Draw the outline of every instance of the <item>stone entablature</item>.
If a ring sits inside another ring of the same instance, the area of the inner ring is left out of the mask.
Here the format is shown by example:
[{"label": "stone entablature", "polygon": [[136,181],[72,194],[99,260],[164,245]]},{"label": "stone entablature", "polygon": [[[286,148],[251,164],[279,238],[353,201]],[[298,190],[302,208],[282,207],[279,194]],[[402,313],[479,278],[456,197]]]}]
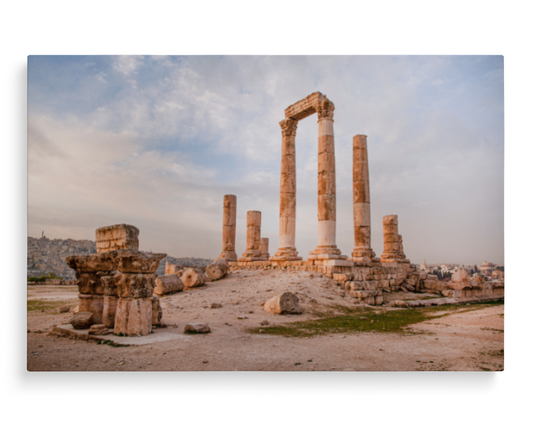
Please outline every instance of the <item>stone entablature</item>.
[{"label": "stone entablature", "polygon": [[132,225],[122,224],[117,225],[108,226],[100,228],[95,231],[96,235],[96,245],[97,253],[101,253],[114,250],[127,249],[139,250],[139,229]]}]

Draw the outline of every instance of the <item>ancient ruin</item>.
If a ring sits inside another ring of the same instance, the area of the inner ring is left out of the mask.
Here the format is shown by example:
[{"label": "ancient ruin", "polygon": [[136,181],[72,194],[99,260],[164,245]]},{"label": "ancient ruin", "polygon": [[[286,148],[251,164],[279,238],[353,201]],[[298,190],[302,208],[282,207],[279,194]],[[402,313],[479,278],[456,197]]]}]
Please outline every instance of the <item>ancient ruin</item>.
[{"label": "ancient ruin", "polygon": [[356,135],[353,139],[353,202],[354,234],[355,244],[351,259],[355,262],[380,262],[371,248],[371,227],[370,204],[369,170],[368,166],[367,135]]},{"label": "ancient ruin", "polygon": [[66,259],[68,266],[75,270],[79,292],[79,313],[86,312],[91,314],[91,324],[104,324],[107,328],[113,328],[115,334],[128,336],[145,335],[151,332],[154,313],[156,322],[161,317],[158,299],[153,297],[153,292],[157,269],[160,261],[167,254],[149,254],[138,251],[138,229],[130,225],[122,224],[96,229],[96,237],[98,254],[70,256]]},{"label": "ancient ruin", "polygon": [[261,244],[261,211],[247,211],[247,227],[246,250],[238,261],[242,262],[261,261],[266,261],[269,259],[262,257]]},{"label": "ancient ruin", "polygon": [[223,214],[223,250],[219,257],[230,260],[237,260],[237,255],[235,251],[236,225],[237,197],[234,195],[224,195]]}]

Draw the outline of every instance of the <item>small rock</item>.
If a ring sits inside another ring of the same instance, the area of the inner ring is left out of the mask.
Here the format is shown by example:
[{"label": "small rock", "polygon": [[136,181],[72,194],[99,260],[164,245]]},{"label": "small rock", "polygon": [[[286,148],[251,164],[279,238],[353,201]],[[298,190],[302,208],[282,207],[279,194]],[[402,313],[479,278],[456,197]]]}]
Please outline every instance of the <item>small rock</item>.
[{"label": "small rock", "polygon": [[255,312],[253,311],[248,311],[248,314],[252,314]]},{"label": "small rock", "polygon": [[260,325],[265,326],[265,325],[269,325],[269,322],[266,320],[265,320],[261,322]]},{"label": "small rock", "polygon": [[222,308],[222,305],[219,303],[212,303],[211,305],[211,309],[215,309]]},{"label": "small rock", "polygon": [[261,329],[260,328],[259,333],[264,333],[264,331],[265,330]]},{"label": "small rock", "polygon": [[90,327],[88,333],[90,335],[105,335],[109,334],[109,330],[107,326],[103,324],[95,324]]},{"label": "small rock", "polygon": [[209,362],[206,360],[204,360],[203,363],[206,364]]},{"label": "small rock", "polygon": [[184,328],[185,333],[189,333],[193,334],[200,333],[210,333],[211,331],[207,323],[190,323],[185,325],[185,330]]},{"label": "small rock", "polygon": [[92,324],[92,320],[93,314],[90,312],[77,312],[72,318],[70,322],[72,325],[74,329],[88,329]]},{"label": "small rock", "polygon": [[70,310],[70,306],[63,306],[59,308],[59,313],[68,313]]}]

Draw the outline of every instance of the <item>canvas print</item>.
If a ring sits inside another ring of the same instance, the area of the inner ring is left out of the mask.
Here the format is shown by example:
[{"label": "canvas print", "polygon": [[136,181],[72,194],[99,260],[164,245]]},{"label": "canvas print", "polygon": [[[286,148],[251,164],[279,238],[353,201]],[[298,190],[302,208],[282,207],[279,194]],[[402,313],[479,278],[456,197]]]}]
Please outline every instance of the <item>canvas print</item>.
[{"label": "canvas print", "polygon": [[32,371],[498,371],[504,370],[504,97],[502,56],[28,56],[27,370]]}]

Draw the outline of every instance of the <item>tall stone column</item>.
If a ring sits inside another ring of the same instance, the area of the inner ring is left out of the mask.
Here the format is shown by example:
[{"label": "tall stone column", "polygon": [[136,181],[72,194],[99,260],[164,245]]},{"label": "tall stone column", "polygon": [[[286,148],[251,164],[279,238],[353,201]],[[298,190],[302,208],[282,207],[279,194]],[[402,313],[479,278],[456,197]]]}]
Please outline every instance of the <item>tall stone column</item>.
[{"label": "tall stone column", "polygon": [[384,250],[383,254],[381,256],[381,262],[392,263],[397,262],[400,258],[400,242],[398,232],[398,215],[389,215],[383,217],[383,228]]},{"label": "tall stone column", "polygon": [[247,211],[247,240],[246,251],[243,253],[241,261],[263,260],[261,249],[261,211]]},{"label": "tall stone column", "polygon": [[270,257],[269,250],[269,238],[261,238],[261,247],[262,257],[267,259]]},{"label": "tall stone column", "polygon": [[317,104],[316,110],[318,117],[318,232],[318,244],[316,249],[310,253],[309,259],[315,259],[317,255],[328,255],[327,258],[338,258],[341,252],[336,245],[336,190],[335,167],[334,137],[333,128],[333,118],[334,104],[326,98]]},{"label": "tall stone column", "polygon": [[282,130],[282,149],[280,181],[280,218],[279,227],[280,245],[272,260],[301,260],[296,250],[295,243],[296,205],[296,171],[295,148],[295,139],[297,127],[297,120],[288,118],[280,122],[280,126]]},{"label": "tall stone column", "polygon": [[370,204],[369,173],[368,162],[367,139],[367,135],[356,135],[353,139],[353,203],[354,225],[354,238],[355,242],[354,249],[352,253],[352,260],[356,262],[364,262],[379,261],[371,247],[371,227]]},{"label": "tall stone column", "polygon": [[224,195],[223,208],[223,250],[218,258],[237,261],[237,255],[235,251],[236,223],[237,199],[236,195]]}]

